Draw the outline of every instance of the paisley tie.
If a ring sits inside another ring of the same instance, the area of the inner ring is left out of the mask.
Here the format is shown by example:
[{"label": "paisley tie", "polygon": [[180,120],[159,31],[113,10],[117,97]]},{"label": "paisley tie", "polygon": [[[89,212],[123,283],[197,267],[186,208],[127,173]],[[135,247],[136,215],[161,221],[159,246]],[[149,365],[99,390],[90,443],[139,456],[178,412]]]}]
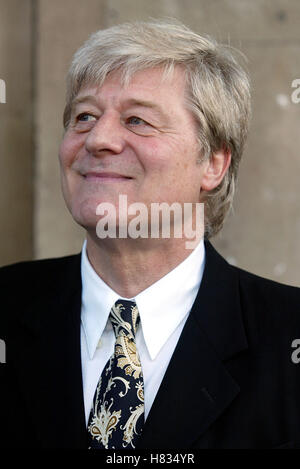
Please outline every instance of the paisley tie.
[{"label": "paisley tie", "polygon": [[90,448],[111,449],[135,448],[136,441],[141,433],[144,422],[144,386],[141,365],[136,346],[135,337],[140,320],[138,309],[135,302],[120,299],[115,303],[110,312],[110,318],[116,337],[114,352],[103,370],[96,389],[88,424],[88,439]]}]

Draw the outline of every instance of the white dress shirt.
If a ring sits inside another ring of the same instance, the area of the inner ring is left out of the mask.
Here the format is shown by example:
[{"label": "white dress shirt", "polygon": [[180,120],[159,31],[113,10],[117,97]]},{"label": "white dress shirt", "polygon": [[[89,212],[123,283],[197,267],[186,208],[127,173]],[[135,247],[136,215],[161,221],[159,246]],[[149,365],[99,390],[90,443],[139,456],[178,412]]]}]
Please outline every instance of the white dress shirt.
[{"label": "white dress shirt", "polygon": [[[135,300],[140,314],[141,322],[137,332],[136,339],[137,347],[141,362],[144,380],[145,420],[147,417],[183,328],[196,297],[202,278],[205,260],[204,242],[200,242],[184,261],[159,280],[130,300]],[[111,307],[119,298],[128,299],[122,297],[108,286],[97,274],[88,260],[85,241],[83,245],[81,265],[82,285],[81,332],[81,351],[85,413],[87,424],[94,394],[101,373],[114,350],[115,337],[109,317]]]}]

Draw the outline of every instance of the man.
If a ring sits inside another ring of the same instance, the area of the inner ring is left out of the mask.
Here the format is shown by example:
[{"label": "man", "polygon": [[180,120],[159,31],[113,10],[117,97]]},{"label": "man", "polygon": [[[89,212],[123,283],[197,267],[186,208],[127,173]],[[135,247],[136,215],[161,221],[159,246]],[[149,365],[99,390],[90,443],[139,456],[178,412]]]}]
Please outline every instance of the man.
[{"label": "man", "polygon": [[[277,284],[230,266],[214,249],[208,240],[220,230],[232,202],[235,180],[247,133],[250,111],[249,80],[228,48],[194,33],[179,23],[153,22],[125,24],[95,33],[75,54],[68,76],[67,102],[64,115],[65,133],[60,149],[60,163],[64,198],[74,220],[87,231],[81,255],[19,264],[2,268],[0,273],[2,304],[0,330],[6,345],[6,364],[1,366],[1,402],[3,442],[6,447],[126,449],[251,448],[293,448],[299,445],[300,415],[299,402],[300,372],[291,356],[300,325],[300,289]],[[188,235],[175,236],[183,211],[176,218],[175,209],[192,206],[187,222],[197,225],[199,204],[204,204],[204,242],[197,232],[194,249],[187,249]],[[169,218],[170,236],[161,236],[166,221],[152,218],[152,207],[162,204],[174,208],[174,216]],[[141,237],[131,233],[135,205],[140,206],[139,228],[147,226]]]}]

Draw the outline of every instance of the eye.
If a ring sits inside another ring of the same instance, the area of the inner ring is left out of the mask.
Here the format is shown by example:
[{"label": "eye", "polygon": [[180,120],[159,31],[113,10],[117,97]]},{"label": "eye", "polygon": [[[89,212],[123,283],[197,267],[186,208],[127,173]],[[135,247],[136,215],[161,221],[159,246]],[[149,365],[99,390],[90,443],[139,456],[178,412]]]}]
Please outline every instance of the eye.
[{"label": "eye", "polygon": [[136,126],[141,125],[150,125],[147,122],[140,118],[136,116],[132,116],[127,119],[127,123],[130,125]]},{"label": "eye", "polygon": [[88,113],[83,113],[79,114],[76,118],[76,120],[79,122],[88,122],[92,121],[96,119],[96,117]]},{"label": "eye", "polygon": [[129,131],[141,136],[151,136],[155,134],[156,132],[156,128],[152,124],[137,116],[133,115],[125,119],[125,123]]}]

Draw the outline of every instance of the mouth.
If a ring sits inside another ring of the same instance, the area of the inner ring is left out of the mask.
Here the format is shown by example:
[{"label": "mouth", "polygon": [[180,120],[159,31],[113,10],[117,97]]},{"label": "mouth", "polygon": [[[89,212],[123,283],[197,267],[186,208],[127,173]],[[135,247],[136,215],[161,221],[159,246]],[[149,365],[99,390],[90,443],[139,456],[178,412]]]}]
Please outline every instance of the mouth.
[{"label": "mouth", "polygon": [[127,181],[131,179],[132,179],[132,177],[117,173],[111,172],[88,172],[83,175],[86,180],[88,181],[109,182],[116,182]]}]

